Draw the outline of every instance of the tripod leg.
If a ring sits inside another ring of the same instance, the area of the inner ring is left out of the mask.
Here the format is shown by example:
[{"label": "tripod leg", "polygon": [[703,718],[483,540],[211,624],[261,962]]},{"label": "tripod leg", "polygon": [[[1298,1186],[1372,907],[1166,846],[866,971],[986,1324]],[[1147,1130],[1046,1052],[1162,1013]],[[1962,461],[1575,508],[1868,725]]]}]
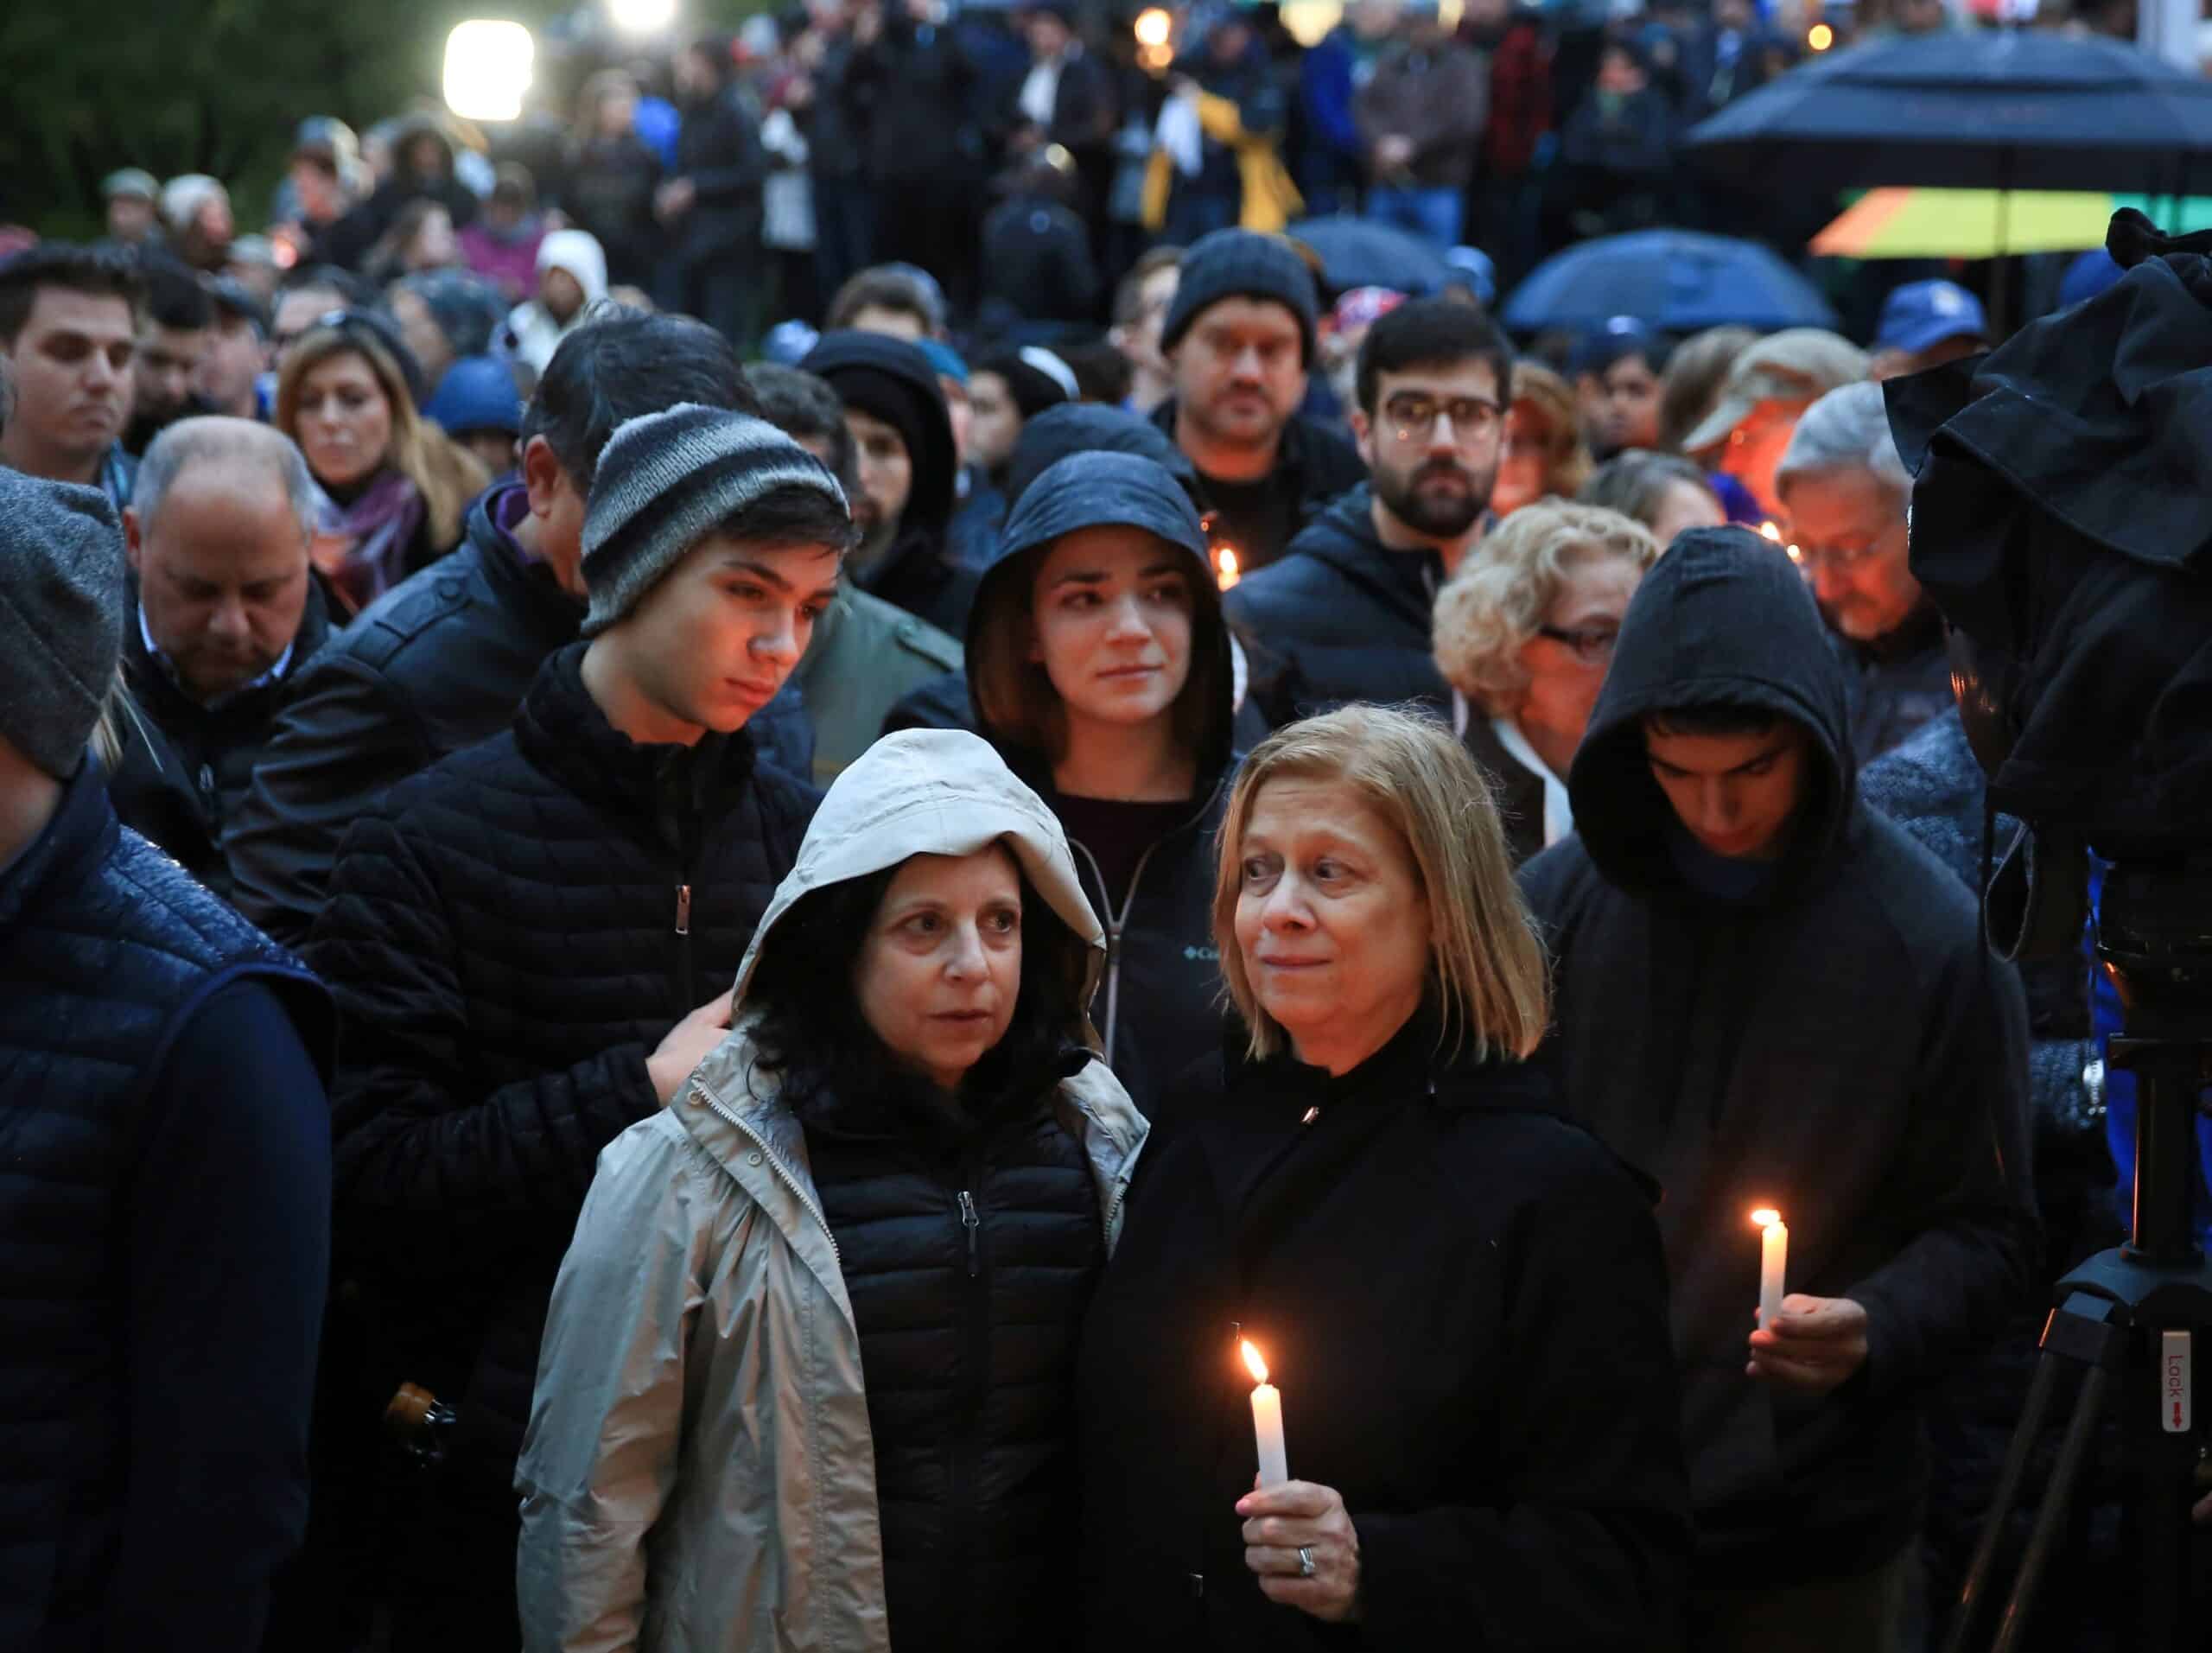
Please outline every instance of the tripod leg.
[{"label": "tripod leg", "polygon": [[2107,1368],[2098,1364],[2088,1369],[2050,1484],[2032,1529],[2022,1567],[2005,1610],[1993,1653],[2014,1653],[2024,1634],[2035,1594],[2059,1529],[2065,1519],[2083,1463],[2094,1439],[2110,1375]]},{"label": "tripod leg", "polygon": [[2055,1386],[2058,1356],[2047,1347],[2040,1354],[2018,1423],[2014,1430],[1943,1647],[1945,1653],[1964,1653],[1984,1595],[2006,1521],[2015,1505],[2028,1459],[2041,1433]]}]

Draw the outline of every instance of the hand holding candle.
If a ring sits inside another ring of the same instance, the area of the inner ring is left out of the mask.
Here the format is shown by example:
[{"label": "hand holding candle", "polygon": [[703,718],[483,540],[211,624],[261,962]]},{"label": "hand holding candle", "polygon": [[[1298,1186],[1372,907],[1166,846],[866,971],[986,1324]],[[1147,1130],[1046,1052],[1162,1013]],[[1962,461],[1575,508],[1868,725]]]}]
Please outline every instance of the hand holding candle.
[{"label": "hand holding candle", "polygon": [[1769,1328],[1783,1310],[1789,1231],[1777,1211],[1764,1208],[1751,1211],[1750,1219],[1763,1230],[1761,1273],[1758,1321],[1760,1329]]},{"label": "hand holding candle", "polygon": [[1288,1480],[1280,1391],[1268,1382],[1268,1370],[1258,1350],[1247,1339],[1241,1344],[1243,1357],[1258,1385],[1252,1390],[1251,1402],[1257,1451],[1260,1485],[1263,1487],[1280,1485]]}]

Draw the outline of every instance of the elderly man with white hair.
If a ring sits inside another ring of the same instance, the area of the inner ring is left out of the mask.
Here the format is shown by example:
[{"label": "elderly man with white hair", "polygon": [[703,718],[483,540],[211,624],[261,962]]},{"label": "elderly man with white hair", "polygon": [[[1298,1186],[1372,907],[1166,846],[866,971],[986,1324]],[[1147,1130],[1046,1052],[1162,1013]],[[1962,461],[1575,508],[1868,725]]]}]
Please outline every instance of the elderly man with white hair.
[{"label": "elderly man with white hair", "polygon": [[109,786],[118,814],[226,900],[232,888],[221,845],[225,819],[245,792],[298,668],[320,647],[329,629],[323,598],[309,569],[308,547],[316,524],[317,492],[299,450],[281,432],[245,419],[205,416],[175,422],[154,440],[140,465],[131,505],[123,516],[132,582],[124,627],[124,670],[135,715],[122,719],[123,750]]},{"label": "elderly man with white hair", "polygon": [[1776,472],[1777,493],[1789,520],[1789,541],[1851,671],[1850,744],[1861,765],[1888,750],[1953,704],[1942,621],[1909,569],[1906,521],[1912,484],[1891,437],[1881,389],[1874,383],[1856,383],[1827,392],[1805,410]]}]

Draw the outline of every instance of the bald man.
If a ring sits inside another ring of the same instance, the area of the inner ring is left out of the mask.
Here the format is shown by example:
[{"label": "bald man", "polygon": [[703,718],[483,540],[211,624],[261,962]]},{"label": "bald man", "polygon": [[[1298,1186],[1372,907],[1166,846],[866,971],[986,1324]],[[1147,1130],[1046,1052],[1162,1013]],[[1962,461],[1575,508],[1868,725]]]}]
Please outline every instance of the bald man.
[{"label": "bald man", "polygon": [[119,817],[168,852],[217,894],[229,900],[232,886],[222,849],[224,821],[245,792],[296,673],[328,634],[328,617],[308,556],[320,498],[297,448],[274,429],[242,419],[203,416],[169,425],[146,451],[124,520],[131,576],[123,668],[137,717],[124,719],[124,753],[110,789]]}]

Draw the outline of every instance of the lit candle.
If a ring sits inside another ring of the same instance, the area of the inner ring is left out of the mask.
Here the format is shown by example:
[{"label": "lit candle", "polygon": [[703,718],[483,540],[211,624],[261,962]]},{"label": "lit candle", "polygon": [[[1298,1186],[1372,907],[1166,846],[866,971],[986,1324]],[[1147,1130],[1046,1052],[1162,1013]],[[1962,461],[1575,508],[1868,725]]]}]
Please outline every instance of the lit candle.
[{"label": "lit candle", "polygon": [[1241,577],[1239,559],[1234,549],[1227,544],[1218,544],[1212,549],[1218,588],[1225,592],[1237,584]]},{"label": "lit candle", "polygon": [[1268,1370],[1259,1351],[1248,1339],[1242,1343],[1242,1354],[1257,1384],[1252,1392],[1251,1402],[1257,1451],[1260,1484],[1264,1487],[1280,1485],[1288,1480],[1280,1391],[1268,1382]]},{"label": "lit candle", "polygon": [[1762,1230],[1762,1258],[1758,1324],[1764,1329],[1782,1312],[1788,1246],[1788,1230],[1777,1211],[1762,1208],[1751,1212],[1751,1221]]}]

